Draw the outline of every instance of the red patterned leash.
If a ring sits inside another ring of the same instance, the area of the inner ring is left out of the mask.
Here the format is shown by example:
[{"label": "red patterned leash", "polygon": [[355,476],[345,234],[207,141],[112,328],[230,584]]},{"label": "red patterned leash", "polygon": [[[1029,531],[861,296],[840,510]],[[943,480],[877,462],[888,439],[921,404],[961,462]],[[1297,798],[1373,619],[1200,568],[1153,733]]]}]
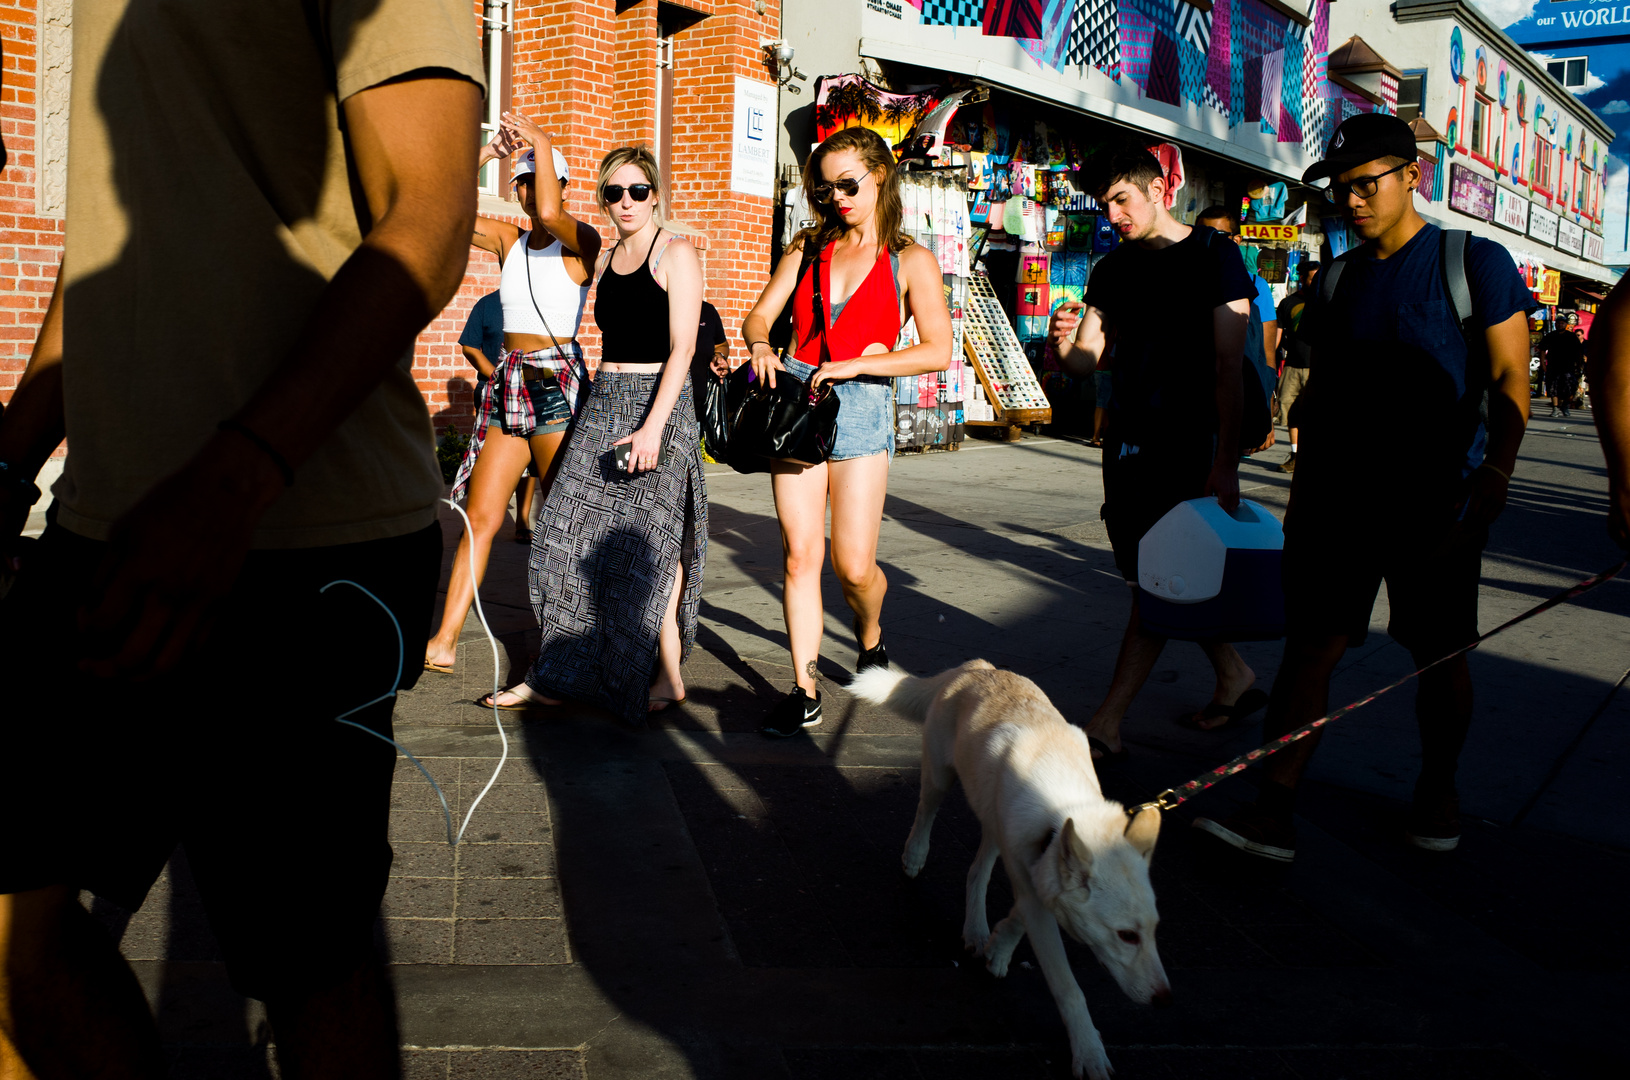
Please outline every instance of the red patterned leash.
[{"label": "red patterned leash", "polygon": [[1154,800],[1128,809],[1127,813],[1134,816],[1143,809],[1152,808],[1169,811],[1228,777],[1306,737],[1320,728],[1371,702],[1431,669],[1467,653],[1489,639],[1531,618],[1573,599],[1615,577],[1630,564],[1628,560],[1571,587],[1482,635],[1470,644],[1440,658],[1355,702],[1351,703],[1232,760],[1178,787],[1164,790]]}]

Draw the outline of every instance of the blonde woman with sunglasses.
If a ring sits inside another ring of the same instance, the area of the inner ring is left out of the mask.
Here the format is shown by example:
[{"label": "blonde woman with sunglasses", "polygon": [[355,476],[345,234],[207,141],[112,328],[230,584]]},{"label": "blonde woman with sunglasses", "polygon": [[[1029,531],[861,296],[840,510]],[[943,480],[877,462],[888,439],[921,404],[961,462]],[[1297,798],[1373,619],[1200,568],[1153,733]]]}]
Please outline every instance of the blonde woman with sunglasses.
[{"label": "blonde woman with sunglasses", "polygon": [[632,724],[685,701],[681,664],[694,643],[707,536],[707,505],[690,374],[704,290],[700,262],[691,244],[663,228],[660,170],[644,147],[622,147],[609,153],[600,166],[596,197],[617,230],[618,241],[603,262],[594,311],[603,349],[595,378],[580,407],[560,470],[543,506],[529,567],[529,591],[541,628],[540,653],[523,682],[479,703],[513,711],[570,700],[607,709]]},{"label": "blonde woman with sunglasses", "polygon": [[[833,448],[827,461],[817,465],[782,460],[772,463],[772,486],[784,546],[784,605],[796,685],[772,710],[760,730],[767,735],[785,738],[822,722],[817,663],[824,626],[820,577],[825,560],[827,507],[831,509],[831,560],[852,614],[860,657],[856,671],[888,664],[880,622],[887,580],[875,561],[895,435],[892,378],[945,370],[950,363],[952,332],[938,260],[901,232],[902,209],[893,153],[877,133],[858,127],[835,132],[812,153],[803,174],[808,204],[820,209],[821,221],[797,237],[742,326],[756,376],[774,386],[777,373],[785,371],[815,386],[831,381],[841,402]],[[767,342],[770,325],[789,302],[793,305],[794,336],[791,355],[782,360]],[[906,319],[914,319],[920,344],[896,349]],[[818,320],[813,275],[819,275],[825,324]],[[805,249],[817,253],[809,274],[799,277]]]}]

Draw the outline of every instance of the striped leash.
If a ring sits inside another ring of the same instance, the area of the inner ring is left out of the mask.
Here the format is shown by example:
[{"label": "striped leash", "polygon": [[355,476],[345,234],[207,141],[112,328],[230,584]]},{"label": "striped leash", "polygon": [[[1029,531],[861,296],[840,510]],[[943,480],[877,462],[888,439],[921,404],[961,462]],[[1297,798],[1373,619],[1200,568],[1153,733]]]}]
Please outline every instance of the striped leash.
[{"label": "striped leash", "polygon": [[1355,702],[1351,703],[1223,764],[1178,787],[1165,789],[1154,800],[1129,808],[1126,812],[1130,817],[1150,807],[1168,812],[1228,777],[1308,736],[1320,728],[1396,689],[1427,671],[1467,653],[1489,639],[1529,619],[1577,597],[1614,578],[1630,563],[1629,559],[1559,593],[1480,636],[1473,642],[1438,659]]}]

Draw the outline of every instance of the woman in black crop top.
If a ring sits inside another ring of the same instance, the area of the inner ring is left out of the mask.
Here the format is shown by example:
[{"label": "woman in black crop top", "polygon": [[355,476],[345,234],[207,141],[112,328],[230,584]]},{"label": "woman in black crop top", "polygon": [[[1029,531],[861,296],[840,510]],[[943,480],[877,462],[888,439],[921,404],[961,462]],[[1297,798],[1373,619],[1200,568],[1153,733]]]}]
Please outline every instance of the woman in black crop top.
[{"label": "woman in black crop top", "polygon": [[685,699],[680,665],[694,642],[707,535],[707,506],[690,374],[703,294],[701,264],[690,244],[663,229],[660,172],[649,150],[627,147],[609,153],[601,166],[596,196],[620,235],[602,268],[594,312],[603,347],[596,377],[579,409],[558,475],[543,507],[530,561],[528,586],[541,629],[540,654],[522,683],[479,704],[513,710],[570,699],[607,708],[634,724]]}]

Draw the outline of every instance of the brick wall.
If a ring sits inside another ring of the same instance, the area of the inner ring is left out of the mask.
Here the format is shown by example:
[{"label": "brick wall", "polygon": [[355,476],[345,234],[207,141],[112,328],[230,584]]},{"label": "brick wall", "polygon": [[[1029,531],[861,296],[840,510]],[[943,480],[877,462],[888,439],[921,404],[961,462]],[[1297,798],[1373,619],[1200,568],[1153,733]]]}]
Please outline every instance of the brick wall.
[{"label": "brick wall", "polygon": [[62,252],[64,223],[61,217],[41,216],[38,203],[37,140],[39,121],[39,14],[36,0],[0,0],[0,46],[4,49],[3,91],[0,95],[0,127],[10,158],[0,183],[0,402],[9,400],[25,368],[52,289]]}]

